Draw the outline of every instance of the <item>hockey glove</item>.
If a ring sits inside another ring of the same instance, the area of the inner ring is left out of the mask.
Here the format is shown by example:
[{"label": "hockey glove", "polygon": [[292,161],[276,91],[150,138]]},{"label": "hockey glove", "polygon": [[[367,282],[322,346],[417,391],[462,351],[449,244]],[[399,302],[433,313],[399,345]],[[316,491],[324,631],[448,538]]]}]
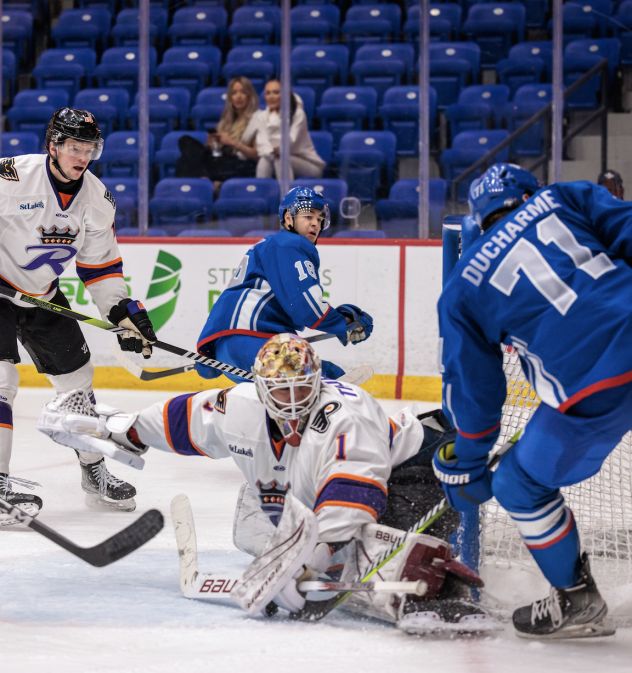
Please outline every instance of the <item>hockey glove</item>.
[{"label": "hockey glove", "polygon": [[108,318],[111,322],[127,330],[121,335],[117,335],[121,350],[142,353],[145,359],[150,358],[152,351],[151,344],[156,342],[157,338],[146,310],[140,302],[127,298],[122,300],[110,310]]},{"label": "hockey glove", "polygon": [[373,318],[355,305],[348,304],[344,304],[337,307],[336,310],[351,321],[347,326],[347,332],[343,335],[336,335],[340,342],[345,346],[351,343],[355,345],[360,342],[368,339],[372,332],[373,328]]},{"label": "hockey glove", "polygon": [[481,504],[492,498],[491,478],[492,474],[487,465],[487,456],[474,460],[464,461],[459,459],[454,453],[454,442],[443,445],[436,451],[433,461],[433,467],[436,477],[441,481],[448,503],[455,509],[459,511],[472,511]]}]

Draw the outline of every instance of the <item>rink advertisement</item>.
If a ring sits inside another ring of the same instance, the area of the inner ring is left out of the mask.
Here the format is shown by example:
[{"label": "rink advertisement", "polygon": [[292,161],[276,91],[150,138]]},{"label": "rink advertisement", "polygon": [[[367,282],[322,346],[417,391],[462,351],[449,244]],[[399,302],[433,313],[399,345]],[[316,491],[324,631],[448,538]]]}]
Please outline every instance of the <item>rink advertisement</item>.
[{"label": "rink advertisement", "polygon": [[[323,241],[319,246],[321,261],[320,276],[325,298],[330,304],[352,303],[369,312],[374,317],[375,327],[371,338],[364,343],[344,348],[336,339],[320,342],[317,348],[322,357],[334,361],[347,371],[363,363],[371,363],[377,375],[366,387],[377,396],[437,400],[440,396],[440,381],[436,363],[438,338],[436,306],[441,287],[441,247],[419,241],[354,241],[349,245],[341,241]],[[130,296],[143,302],[162,341],[193,350],[208,314],[217,298],[226,287],[239,265],[250,241],[205,240],[185,243],[180,239],[151,239],[146,242],[120,242],[124,275]],[[98,387],[149,387],[120,368],[109,348],[113,335],[85,325],[83,330],[89,345],[97,372],[95,382]],[[60,280],[60,286],[74,310],[100,318],[89,292],[78,278],[74,265],[70,265]],[[224,377],[209,382],[189,373],[151,383],[151,387],[194,390],[227,385]],[[155,351],[150,361],[136,360],[145,368],[175,367],[183,364],[182,358],[160,351]],[[24,385],[46,385],[45,379],[28,366],[20,368]],[[31,365],[30,357],[21,349],[22,365]]]}]

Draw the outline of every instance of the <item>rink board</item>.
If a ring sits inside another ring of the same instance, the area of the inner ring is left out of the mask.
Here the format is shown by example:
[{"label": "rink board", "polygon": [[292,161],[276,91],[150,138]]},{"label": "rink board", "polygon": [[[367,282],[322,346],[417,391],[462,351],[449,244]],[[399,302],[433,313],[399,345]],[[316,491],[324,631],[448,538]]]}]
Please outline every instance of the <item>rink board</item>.
[{"label": "rink board", "polygon": [[[437,345],[438,335],[436,306],[441,290],[441,241],[336,239],[319,242],[321,263],[320,276],[326,299],[334,306],[343,303],[354,303],[374,316],[375,328],[370,339],[360,345],[343,348],[336,339],[318,343],[317,350],[323,358],[334,361],[347,371],[363,363],[370,363],[377,374],[367,387],[374,395],[387,398],[422,399],[437,402],[440,398],[440,379],[437,367]],[[123,238],[119,241],[124,263],[124,276],[131,297],[142,301],[149,311],[162,341],[193,350],[210,309],[237,269],[247,249],[260,239],[233,239]],[[113,336],[88,325],[84,329],[96,370],[95,387],[185,390],[200,390],[227,385],[225,377],[206,382],[193,372],[153,382],[140,382],[121,368],[108,347]],[[71,265],[60,279],[60,286],[74,310],[99,318],[96,306]],[[27,386],[49,385],[44,377],[36,373],[28,354],[22,349],[21,383]],[[183,359],[157,350],[149,362],[139,357],[138,362],[157,369],[182,365]]]}]

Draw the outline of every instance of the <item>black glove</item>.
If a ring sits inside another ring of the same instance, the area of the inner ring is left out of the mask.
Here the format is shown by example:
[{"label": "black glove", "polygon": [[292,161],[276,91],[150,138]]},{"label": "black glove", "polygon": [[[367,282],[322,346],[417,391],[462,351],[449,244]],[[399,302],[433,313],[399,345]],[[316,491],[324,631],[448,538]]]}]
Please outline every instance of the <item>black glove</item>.
[{"label": "black glove", "polygon": [[122,334],[117,335],[121,350],[142,353],[144,358],[148,359],[152,352],[151,344],[156,342],[157,338],[147,312],[140,302],[127,298],[122,300],[116,305],[112,307],[108,316],[109,321],[127,330]]}]

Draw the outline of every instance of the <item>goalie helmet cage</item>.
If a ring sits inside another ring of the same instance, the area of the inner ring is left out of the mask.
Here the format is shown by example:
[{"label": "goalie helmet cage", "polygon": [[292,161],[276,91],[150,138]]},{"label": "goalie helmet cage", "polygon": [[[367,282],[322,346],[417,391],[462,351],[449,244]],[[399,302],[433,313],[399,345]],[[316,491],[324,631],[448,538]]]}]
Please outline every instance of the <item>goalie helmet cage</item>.
[{"label": "goalie helmet cage", "polygon": [[[590,479],[573,486],[561,489],[568,505],[574,512],[581,540],[582,548],[590,554],[592,571],[601,589],[610,589],[632,583],[632,434],[628,432],[607,459],[599,473]],[[478,571],[485,565],[492,564],[500,568],[521,567],[534,567],[535,563],[513,523],[503,508],[494,499],[479,508],[478,513],[462,515],[457,544],[462,561],[471,568]],[[518,355],[511,346],[503,346],[503,366],[507,381],[507,396],[503,408],[500,434],[495,448],[508,441],[519,428],[525,426],[540,402],[535,392],[524,375]],[[446,216],[443,228],[443,283],[447,280],[463,251],[480,236],[480,230],[471,216]]]}]

